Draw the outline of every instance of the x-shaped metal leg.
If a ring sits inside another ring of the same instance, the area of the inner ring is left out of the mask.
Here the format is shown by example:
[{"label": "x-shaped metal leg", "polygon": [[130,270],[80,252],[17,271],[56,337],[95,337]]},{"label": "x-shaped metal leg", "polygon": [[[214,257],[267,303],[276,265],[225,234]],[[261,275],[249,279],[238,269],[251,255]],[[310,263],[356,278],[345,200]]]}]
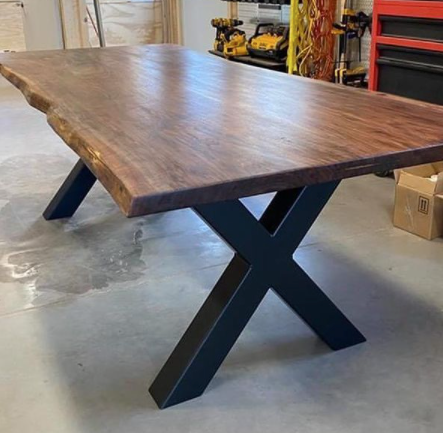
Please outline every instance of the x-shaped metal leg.
[{"label": "x-shaped metal leg", "polygon": [[292,258],[294,252],[337,187],[337,182],[278,192],[258,222],[239,200],[196,206],[194,211],[236,251],[234,257],[177,346],[151,386],[150,392],[161,409],[196,397],[202,394],[267,292],[271,288],[317,333],[320,338],[334,350],[345,348],[365,341],[364,337],[317,286]]},{"label": "x-shaped metal leg", "polygon": [[44,212],[43,217],[47,220],[51,220],[71,217],[78,208],[96,181],[96,177],[80,159],[74,167]]}]

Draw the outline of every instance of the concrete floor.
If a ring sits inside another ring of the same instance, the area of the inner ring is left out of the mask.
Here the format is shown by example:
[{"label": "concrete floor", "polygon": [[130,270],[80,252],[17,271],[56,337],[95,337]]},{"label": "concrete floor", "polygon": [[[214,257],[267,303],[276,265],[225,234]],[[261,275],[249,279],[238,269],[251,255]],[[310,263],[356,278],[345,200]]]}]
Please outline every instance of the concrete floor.
[{"label": "concrete floor", "polygon": [[[374,433],[441,433],[443,429],[443,270],[443,242],[429,242],[393,228],[390,219],[393,200],[393,181],[369,176],[344,182],[298,251],[296,259],[367,336],[367,344],[333,353],[272,294],[268,295],[203,397],[160,412],[146,390],[230,258],[230,250],[188,210],[129,220],[124,218],[105,191],[98,184],[77,213],[70,221],[44,222],[40,213],[77,159],[46,124],[44,116],[28,106],[20,94],[7,83],[0,80],[0,433],[209,432]],[[258,214],[270,197],[247,199],[247,205]]]}]

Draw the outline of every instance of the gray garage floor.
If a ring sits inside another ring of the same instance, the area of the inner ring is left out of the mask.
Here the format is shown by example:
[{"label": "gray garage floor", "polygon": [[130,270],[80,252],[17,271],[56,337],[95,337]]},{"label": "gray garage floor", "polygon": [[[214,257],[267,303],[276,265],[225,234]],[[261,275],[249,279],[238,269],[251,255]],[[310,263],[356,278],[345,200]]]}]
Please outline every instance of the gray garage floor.
[{"label": "gray garage floor", "polygon": [[[103,189],[97,185],[75,216],[70,221],[44,222],[40,213],[77,159],[46,124],[44,116],[29,107],[19,93],[7,83],[0,80],[0,433],[209,432],[392,433],[441,433],[443,429],[443,242],[428,242],[393,228],[390,219],[393,200],[393,181],[372,176],[344,181],[297,253],[297,260],[367,336],[368,343],[340,352],[331,352],[273,294],[269,294],[202,398],[160,412],[146,390],[231,256],[229,249],[188,210],[129,220],[124,218]],[[245,203],[258,214],[270,197],[256,197]]]}]

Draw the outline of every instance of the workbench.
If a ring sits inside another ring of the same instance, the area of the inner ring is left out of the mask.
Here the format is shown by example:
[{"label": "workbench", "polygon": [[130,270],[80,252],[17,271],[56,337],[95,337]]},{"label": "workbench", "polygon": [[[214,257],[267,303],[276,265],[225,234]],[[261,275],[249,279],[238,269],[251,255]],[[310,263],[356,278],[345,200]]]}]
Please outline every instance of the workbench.
[{"label": "workbench", "polygon": [[[162,409],[201,395],[270,288],[334,351],[364,342],[365,338],[293,259],[293,254],[342,179],[443,159],[443,107],[250,67],[170,45],[0,54],[0,72],[21,90],[31,105],[44,112],[51,127],[79,157],[79,161],[43,214],[47,220],[71,217],[98,178],[127,217],[135,217],[182,208],[192,208],[234,251],[232,260],[150,388],[153,398]],[[263,215],[257,220],[242,203],[241,198],[269,192],[277,192]],[[40,176],[46,176],[43,164]]]},{"label": "workbench", "polygon": [[237,56],[231,57],[227,59],[226,58],[223,53],[215,50],[209,50],[209,53],[218,57],[231,61],[250,65],[276,71],[283,72],[287,72],[287,67],[285,63],[278,62],[274,60],[270,59],[254,57],[250,56]]}]

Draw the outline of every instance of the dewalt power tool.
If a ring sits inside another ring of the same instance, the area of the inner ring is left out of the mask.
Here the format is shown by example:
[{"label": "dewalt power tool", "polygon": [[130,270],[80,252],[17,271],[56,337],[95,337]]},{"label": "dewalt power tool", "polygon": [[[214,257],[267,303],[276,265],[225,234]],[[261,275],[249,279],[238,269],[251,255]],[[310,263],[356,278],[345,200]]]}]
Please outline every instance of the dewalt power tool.
[{"label": "dewalt power tool", "polygon": [[230,57],[243,56],[248,55],[246,35],[245,32],[236,27],[243,25],[243,21],[235,19],[219,18],[211,19],[211,24],[216,30],[216,38],[214,42],[214,50],[223,53],[225,57],[229,58]]},{"label": "dewalt power tool", "polygon": [[289,44],[289,26],[281,24],[277,25],[273,23],[261,23],[258,24],[254,35],[249,40],[248,47],[249,54],[254,57],[260,57],[274,60],[280,62],[286,61]]},{"label": "dewalt power tool", "polygon": [[335,69],[334,73],[334,77],[335,83],[340,84],[349,85],[351,84],[355,86],[364,87],[364,83],[366,76],[366,72],[367,74],[366,68],[362,66],[359,66],[350,70],[348,67],[340,67]]},{"label": "dewalt power tool", "polygon": [[339,49],[337,66],[335,70],[335,82],[347,85],[351,84],[363,86],[366,75],[366,69],[361,66],[351,69],[350,66],[354,60],[349,58],[349,45],[348,41],[353,39],[358,41],[358,62],[361,62],[361,41],[367,29],[371,32],[372,16],[368,15],[361,11],[359,12],[349,8],[345,8],[343,12],[341,22],[339,23],[334,23],[332,33],[339,37]]}]

